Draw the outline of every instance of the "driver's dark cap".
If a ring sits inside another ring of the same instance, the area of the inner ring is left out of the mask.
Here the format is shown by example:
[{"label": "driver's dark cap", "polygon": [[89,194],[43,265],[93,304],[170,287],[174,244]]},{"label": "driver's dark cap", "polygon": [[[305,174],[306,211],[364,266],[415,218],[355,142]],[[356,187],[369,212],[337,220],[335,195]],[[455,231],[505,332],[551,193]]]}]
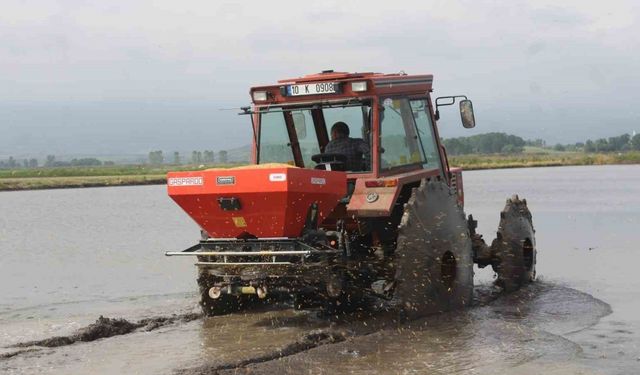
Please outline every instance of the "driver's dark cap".
[{"label": "driver's dark cap", "polygon": [[349,136],[350,132],[349,126],[345,123],[340,121],[335,123],[334,124],[331,129],[332,132],[335,131],[339,134],[346,136]]}]

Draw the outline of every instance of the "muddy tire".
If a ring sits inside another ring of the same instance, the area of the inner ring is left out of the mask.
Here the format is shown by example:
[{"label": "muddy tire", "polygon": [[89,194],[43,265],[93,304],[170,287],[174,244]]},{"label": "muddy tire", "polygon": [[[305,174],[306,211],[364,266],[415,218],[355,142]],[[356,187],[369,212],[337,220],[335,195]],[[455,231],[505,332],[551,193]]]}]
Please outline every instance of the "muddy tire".
[{"label": "muddy tire", "polygon": [[320,296],[323,298],[322,304],[324,312],[329,315],[335,315],[360,311],[364,308],[365,300],[365,296],[362,290],[364,278],[363,273],[343,272],[334,270],[335,283],[341,285],[339,289],[330,288],[334,291],[329,294],[329,286],[327,286],[327,291]]},{"label": "muddy tire", "polygon": [[496,238],[491,245],[491,251],[493,255],[492,266],[498,277],[496,282],[507,291],[513,291],[525,284],[534,281],[536,274],[536,260],[537,254],[535,242],[535,231],[533,227],[531,214],[527,206],[526,200],[521,200],[515,195],[507,201],[504,209],[500,215],[500,222]]},{"label": "muddy tire", "polygon": [[394,303],[399,308],[402,315],[409,319],[471,305],[473,293],[473,264],[472,243],[464,213],[457,201],[456,195],[443,181],[423,181],[419,187],[413,189],[411,197],[405,205],[404,213],[399,227],[398,244],[395,252],[396,284],[393,297]]},{"label": "muddy tire", "polygon": [[239,311],[247,306],[247,302],[245,297],[226,294],[221,294],[218,298],[214,299],[209,296],[209,290],[218,280],[213,276],[200,272],[198,279],[198,283],[200,294],[200,305],[205,316],[212,316],[223,315]]}]

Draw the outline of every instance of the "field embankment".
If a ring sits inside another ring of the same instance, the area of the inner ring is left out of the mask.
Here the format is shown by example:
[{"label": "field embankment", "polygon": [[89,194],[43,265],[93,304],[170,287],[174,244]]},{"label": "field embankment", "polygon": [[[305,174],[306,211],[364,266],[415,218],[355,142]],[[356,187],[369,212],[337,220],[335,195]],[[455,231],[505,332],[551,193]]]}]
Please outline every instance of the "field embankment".
[{"label": "field embankment", "polygon": [[466,170],[492,169],[513,168],[538,167],[563,166],[600,165],[623,164],[640,164],[640,152],[610,153],[555,152],[541,153],[525,152],[520,154],[468,155],[453,156],[449,157],[449,161],[452,166],[461,167]]},{"label": "field embankment", "polygon": [[[199,170],[215,167],[222,168],[236,166],[232,164],[223,165],[168,165],[158,166],[140,165],[118,166],[82,167],[71,167],[0,170],[0,191],[90,187],[161,184],[166,183],[166,173],[170,171],[193,170]],[[539,152],[529,149],[523,153],[517,154],[501,154],[483,155],[477,154],[454,156],[449,157],[450,166],[461,167],[466,170],[536,167],[595,165],[622,164],[640,164],[640,152],[610,153],[556,152]]]},{"label": "field embankment", "polygon": [[215,167],[231,167],[230,163],[223,165],[170,165],[160,166],[138,165],[116,166],[82,167],[28,168],[9,170],[0,170],[0,191],[48,189],[65,188],[94,187],[160,184],[166,183],[166,173],[170,171],[193,170],[198,170]]}]

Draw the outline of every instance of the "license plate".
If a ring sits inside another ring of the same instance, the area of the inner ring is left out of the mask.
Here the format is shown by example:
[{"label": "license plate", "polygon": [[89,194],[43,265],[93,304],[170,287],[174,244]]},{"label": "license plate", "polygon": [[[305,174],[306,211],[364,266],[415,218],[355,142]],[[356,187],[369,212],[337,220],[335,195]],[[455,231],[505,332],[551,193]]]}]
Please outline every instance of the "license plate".
[{"label": "license plate", "polygon": [[288,96],[318,95],[319,94],[334,94],[338,93],[338,84],[335,82],[321,82],[321,83],[290,85],[287,86],[287,90]]}]

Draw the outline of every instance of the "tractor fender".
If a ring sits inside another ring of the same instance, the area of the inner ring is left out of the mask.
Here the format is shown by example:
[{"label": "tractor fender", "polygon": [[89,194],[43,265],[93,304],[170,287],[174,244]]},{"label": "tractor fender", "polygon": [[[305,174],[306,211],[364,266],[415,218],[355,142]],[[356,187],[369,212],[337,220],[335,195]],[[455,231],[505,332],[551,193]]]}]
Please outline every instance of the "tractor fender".
[{"label": "tractor fender", "polygon": [[390,216],[401,190],[402,186],[396,182],[396,186],[367,187],[365,184],[367,180],[361,179],[356,180],[355,188],[347,207],[347,212],[350,216],[363,217],[381,217]]}]

